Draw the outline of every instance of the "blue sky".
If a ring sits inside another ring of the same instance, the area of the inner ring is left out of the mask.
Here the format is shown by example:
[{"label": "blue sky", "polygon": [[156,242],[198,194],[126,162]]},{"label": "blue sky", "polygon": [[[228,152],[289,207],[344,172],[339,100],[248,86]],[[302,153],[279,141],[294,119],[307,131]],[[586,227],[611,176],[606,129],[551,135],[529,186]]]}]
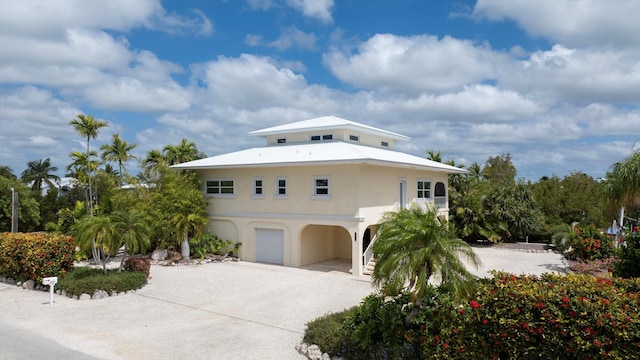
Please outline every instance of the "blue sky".
[{"label": "blue sky", "polygon": [[[427,150],[440,151],[458,164],[484,163],[488,157],[510,152],[520,178],[534,180],[554,174],[561,177],[578,170],[602,178],[613,163],[627,158],[640,142],[640,2],[631,0],[491,0],[433,1],[411,0],[187,0],[36,1],[0,0],[0,149],[0,165],[9,165],[18,176],[29,161],[49,157],[62,176],[71,152],[84,149],[82,140],[67,123],[81,112],[109,122],[92,147],[108,142],[114,132],[137,145],[136,156],[188,138],[210,156],[264,144],[263,139],[248,137],[249,131],[329,114],[411,136],[412,140],[396,148],[423,157]],[[127,167],[135,173],[137,164],[133,161]]]}]

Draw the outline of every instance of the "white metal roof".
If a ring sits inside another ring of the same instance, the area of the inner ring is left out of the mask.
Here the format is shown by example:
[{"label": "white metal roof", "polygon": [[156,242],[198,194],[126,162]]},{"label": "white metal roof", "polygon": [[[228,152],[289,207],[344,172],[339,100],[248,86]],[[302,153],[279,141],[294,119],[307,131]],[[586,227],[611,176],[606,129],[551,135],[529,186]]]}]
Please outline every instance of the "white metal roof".
[{"label": "white metal roof", "polygon": [[187,169],[245,168],[250,167],[275,166],[289,166],[335,164],[361,164],[378,165],[407,168],[414,168],[447,173],[465,173],[466,170],[412,155],[385,149],[337,141],[332,142],[293,144],[253,148],[175,165],[172,168]]},{"label": "white metal roof", "polygon": [[295,122],[254,131],[248,134],[252,136],[256,136],[265,137],[269,135],[284,134],[305,131],[314,131],[334,129],[348,129],[365,133],[371,134],[396,140],[411,140],[406,136],[385,130],[373,127],[348,120],[333,116],[324,116],[321,117]]}]

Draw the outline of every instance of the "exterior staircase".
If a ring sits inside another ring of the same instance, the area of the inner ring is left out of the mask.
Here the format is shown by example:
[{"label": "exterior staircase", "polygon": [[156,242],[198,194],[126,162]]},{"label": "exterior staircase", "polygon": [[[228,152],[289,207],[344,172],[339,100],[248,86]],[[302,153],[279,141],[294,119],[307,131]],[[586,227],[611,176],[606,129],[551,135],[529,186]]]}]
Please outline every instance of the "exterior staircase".
[{"label": "exterior staircase", "polygon": [[373,259],[372,258],[366,266],[363,272],[366,275],[372,275],[373,272],[376,264],[376,261]]}]

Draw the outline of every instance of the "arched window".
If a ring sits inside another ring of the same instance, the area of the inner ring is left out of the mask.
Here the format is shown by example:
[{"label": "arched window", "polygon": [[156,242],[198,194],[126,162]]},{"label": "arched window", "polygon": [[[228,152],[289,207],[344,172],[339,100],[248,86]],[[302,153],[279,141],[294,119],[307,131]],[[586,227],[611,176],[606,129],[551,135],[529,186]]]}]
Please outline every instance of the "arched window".
[{"label": "arched window", "polygon": [[434,201],[436,206],[440,208],[446,208],[447,206],[447,200],[446,189],[445,184],[441,182],[437,182],[435,185],[434,194]]}]

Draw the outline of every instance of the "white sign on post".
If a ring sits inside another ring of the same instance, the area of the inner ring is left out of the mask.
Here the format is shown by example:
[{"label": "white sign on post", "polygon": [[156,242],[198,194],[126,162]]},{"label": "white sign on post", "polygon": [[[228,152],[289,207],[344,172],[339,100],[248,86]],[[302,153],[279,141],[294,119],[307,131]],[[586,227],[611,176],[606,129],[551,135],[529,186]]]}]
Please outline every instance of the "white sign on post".
[{"label": "white sign on post", "polygon": [[51,277],[43,278],[42,283],[44,285],[49,285],[50,289],[50,305],[53,305],[53,300],[54,288],[57,283],[58,279],[57,275],[53,277]]}]

